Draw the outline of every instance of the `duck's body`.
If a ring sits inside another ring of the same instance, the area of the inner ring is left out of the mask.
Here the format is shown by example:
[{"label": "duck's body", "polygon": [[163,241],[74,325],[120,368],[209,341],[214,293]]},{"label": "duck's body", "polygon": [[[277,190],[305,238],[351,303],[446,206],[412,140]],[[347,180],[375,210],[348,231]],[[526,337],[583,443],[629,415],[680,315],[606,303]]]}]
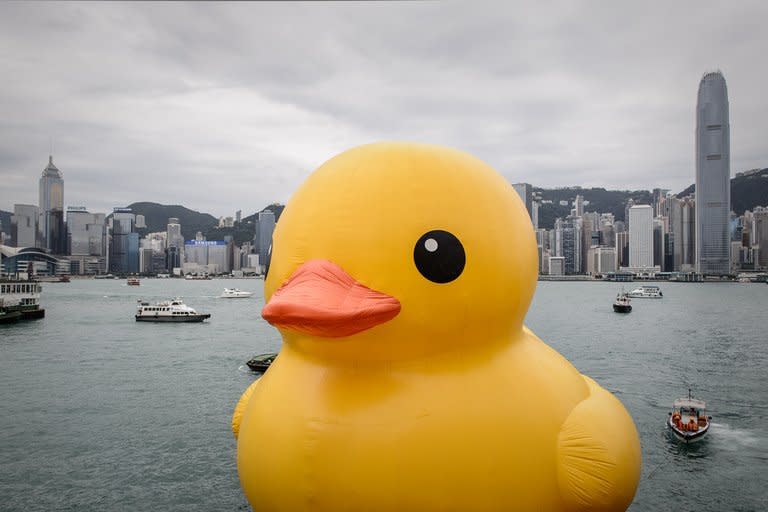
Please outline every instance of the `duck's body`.
[{"label": "duck's body", "polygon": [[[566,424],[577,404],[596,400],[600,410],[615,408],[618,414],[607,424],[590,426],[588,420],[577,430],[634,429],[631,420],[613,396],[599,389],[595,394],[584,376],[530,333],[524,332],[515,343],[493,348],[489,354],[451,354],[444,359],[383,368],[353,367],[330,368],[292,353],[287,346],[281,354],[281,364],[271,368],[256,387],[248,415],[244,418],[238,450],[257,456],[239,459],[239,471],[251,475],[244,488],[261,510],[506,510],[579,510],[583,502],[588,510],[612,510],[625,507],[633,497],[621,489],[635,489],[623,470],[635,463],[637,446],[628,443],[611,453],[609,440],[576,438],[568,439]],[[578,486],[598,485],[612,491],[587,501],[578,495]],[[584,452],[592,456],[593,475],[579,467]],[[536,369],[519,362],[531,358],[541,362]],[[270,389],[286,390],[278,395]]]},{"label": "duck's body", "polygon": [[[406,145],[375,145],[354,150],[340,162],[330,162],[291,200],[278,226],[267,290],[266,318],[280,328],[285,342],[279,358],[238,404],[234,425],[238,437],[238,467],[245,495],[258,510],[463,510],[624,510],[632,500],[639,475],[639,442],[630,417],[614,397],[578,371],[521,324],[535,285],[535,245],[531,248],[530,224],[520,220],[520,201],[499,188],[506,184],[479,170],[479,190],[474,182],[461,183],[465,167],[478,167],[478,161],[442,148]],[[376,201],[385,191],[369,196],[357,188],[380,189],[383,176],[406,182],[419,201],[407,205],[433,212],[436,199],[420,194],[422,187],[439,187],[448,199],[460,191],[464,200],[485,191],[488,204],[479,204],[475,214],[482,220],[497,216],[521,229],[510,234],[489,226],[482,235],[472,229],[478,220],[455,214],[419,217],[419,210],[393,233],[376,231],[390,222]],[[375,214],[353,219],[326,237],[304,225],[329,198],[314,192],[341,171],[343,203],[354,212],[373,209]],[[378,241],[367,232],[349,243],[357,221],[382,237]],[[446,175],[436,182],[431,170],[438,164],[449,167]],[[358,158],[375,156],[363,177]],[[414,170],[428,170],[424,183],[410,175]]]}]

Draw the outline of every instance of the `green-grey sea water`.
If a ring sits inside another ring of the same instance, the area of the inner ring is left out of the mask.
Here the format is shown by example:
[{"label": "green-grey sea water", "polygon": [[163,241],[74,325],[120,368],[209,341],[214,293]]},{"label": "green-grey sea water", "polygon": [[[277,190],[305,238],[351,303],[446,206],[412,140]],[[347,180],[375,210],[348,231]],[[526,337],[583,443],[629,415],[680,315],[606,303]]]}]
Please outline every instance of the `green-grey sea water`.
[{"label": "green-grey sea water", "polygon": [[[230,430],[231,413],[240,394],[255,378],[244,362],[257,353],[280,349],[279,333],[260,318],[263,296],[262,280],[209,280],[143,279],[139,287],[127,287],[124,280],[80,280],[42,285],[45,319],[0,327],[0,511],[104,510],[227,511],[251,509],[240,490],[236,468],[235,443]],[[768,286],[761,284],[705,284],[661,283],[664,300],[634,300],[631,315],[613,314],[611,305],[619,284],[586,282],[540,282],[525,323],[578,368],[619,397],[633,417],[641,437],[643,459],[642,478],[631,511],[760,511],[768,509],[768,333],[765,317]],[[672,401],[690,388],[709,404],[714,421],[708,439],[690,449],[671,440],[663,425]],[[213,315],[205,324],[137,324],[133,317],[137,299],[160,300],[181,295],[189,305]],[[229,300],[217,298],[225,286],[256,292],[253,298]]]}]

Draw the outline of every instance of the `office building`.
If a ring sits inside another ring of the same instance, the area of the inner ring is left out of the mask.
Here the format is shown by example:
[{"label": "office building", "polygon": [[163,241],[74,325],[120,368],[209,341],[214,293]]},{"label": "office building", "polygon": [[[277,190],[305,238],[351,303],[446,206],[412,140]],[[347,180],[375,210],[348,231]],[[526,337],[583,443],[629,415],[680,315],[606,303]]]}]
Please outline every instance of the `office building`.
[{"label": "office building", "polygon": [[199,273],[218,274],[231,272],[231,268],[229,264],[228,249],[227,241],[219,240],[208,240],[197,239],[185,241],[185,259],[182,267],[185,274],[190,273]]},{"label": "office building", "polygon": [[135,232],[135,217],[131,209],[127,208],[114,208],[111,220],[111,240],[109,252],[109,271],[114,274],[139,273],[139,244],[138,233]]},{"label": "office building", "polygon": [[40,243],[42,248],[53,254],[64,254],[66,250],[66,235],[64,229],[64,210],[63,205],[64,183],[62,173],[53,163],[51,154],[48,165],[43,169],[39,184],[39,215]]},{"label": "office building", "polygon": [[653,208],[649,205],[636,205],[629,208],[629,267],[636,269],[650,268],[654,266],[653,253]]},{"label": "office building", "polygon": [[753,213],[754,237],[754,246],[757,247],[757,254],[755,260],[756,266],[763,270],[768,270],[768,207],[757,207]]},{"label": "office building", "polygon": [[[533,190],[531,185],[527,183],[516,183],[512,185],[513,189],[515,190],[523,202],[533,225],[534,217],[534,205]],[[538,222],[538,212],[536,212],[536,217]]]},{"label": "office building", "polygon": [[10,245],[19,248],[34,247],[38,247],[38,238],[40,233],[39,226],[39,207],[32,205],[14,204],[14,213],[11,218],[11,236]]},{"label": "office building", "polygon": [[553,256],[549,258],[549,275],[565,275],[565,257],[557,257]]},{"label": "office building", "polygon": [[268,262],[270,255],[273,234],[275,226],[275,214],[270,210],[265,210],[258,213],[258,247],[259,261],[263,272]]},{"label": "office building", "polygon": [[729,224],[730,202],[730,162],[729,107],[726,83],[721,71],[705,73],[699,84],[696,112],[696,220],[695,268],[698,273],[721,275],[730,273],[730,243]]},{"label": "office building", "polygon": [[106,216],[102,213],[90,214],[85,207],[71,206],[67,208],[66,224],[67,236],[67,252],[70,262],[72,274],[98,274],[106,272],[107,250],[107,233]]}]

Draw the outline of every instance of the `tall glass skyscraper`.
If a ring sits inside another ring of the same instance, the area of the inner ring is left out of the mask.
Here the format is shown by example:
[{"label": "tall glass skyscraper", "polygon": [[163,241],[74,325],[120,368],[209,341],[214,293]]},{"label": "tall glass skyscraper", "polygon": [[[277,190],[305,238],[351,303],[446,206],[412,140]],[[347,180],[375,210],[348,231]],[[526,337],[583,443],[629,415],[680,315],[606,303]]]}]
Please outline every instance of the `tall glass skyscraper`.
[{"label": "tall glass skyscraper", "polygon": [[55,254],[64,254],[66,247],[66,234],[64,230],[64,220],[63,197],[64,183],[62,174],[53,163],[51,154],[47,167],[43,171],[39,183],[39,203],[40,217],[39,228],[41,232],[40,241],[43,249],[46,249]]},{"label": "tall glass skyscraper", "polygon": [[695,263],[697,272],[705,274],[728,274],[730,270],[730,248],[729,225],[730,201],[730,156],[729,133],[729,108],[726,83],[721,71],[705,73],[699,84],[696,117],[696,183],[695,190],[696,206]]}]

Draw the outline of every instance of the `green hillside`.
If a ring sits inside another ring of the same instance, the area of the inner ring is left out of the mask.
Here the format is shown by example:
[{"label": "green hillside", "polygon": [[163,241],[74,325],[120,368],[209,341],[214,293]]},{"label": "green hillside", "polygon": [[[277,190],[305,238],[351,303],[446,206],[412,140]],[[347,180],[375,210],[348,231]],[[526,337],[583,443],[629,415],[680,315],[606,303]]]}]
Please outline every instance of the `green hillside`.
[{"label": "green hillside", "polygon": [[[616,220],[624,220],[626,202],[631,198],[638,204],[651,204],[652,198],[651,192],[645,190],[633,191],[623,191],[607,190],[603,188],[588,188],[575,187],[551,189],[544,189],[533,187],[534,194],[540,196],[542,201],[551,201],[551,203],[542,203],[539,212],[539,228],[552,229],[556,218],[564,218],[569,215],[576,195],[580,195],[590,203],[584,207],[585,212],[612,213]],[[560,201],[567,201],[568,205],[559,205]]]},{"label": "green hillside", "polygon": [[[768,168],[757,170],[749,171],[731,179],[731,210],[738,215],[742,215],[745,210],[753,210],[755,206],[768,206]],[[695,185],[694,183],[678,194],[680,198],[695,192]]]},{"label": "green hillside", "polygon": [[218,225],[218,219],[209,214],[195,211],[179,205],[163,205],[151,202],[137,202],[126,206],[126,208],[131,208],[134,214],[139,214],[145,216],[146,229],[139,230],[142,235],[151,232],[166,231],[169,218],[173,217],[178,218],[181,225],[182,234],[186,240],[193,239],[198,231],[205,233],[210,229]]}]

